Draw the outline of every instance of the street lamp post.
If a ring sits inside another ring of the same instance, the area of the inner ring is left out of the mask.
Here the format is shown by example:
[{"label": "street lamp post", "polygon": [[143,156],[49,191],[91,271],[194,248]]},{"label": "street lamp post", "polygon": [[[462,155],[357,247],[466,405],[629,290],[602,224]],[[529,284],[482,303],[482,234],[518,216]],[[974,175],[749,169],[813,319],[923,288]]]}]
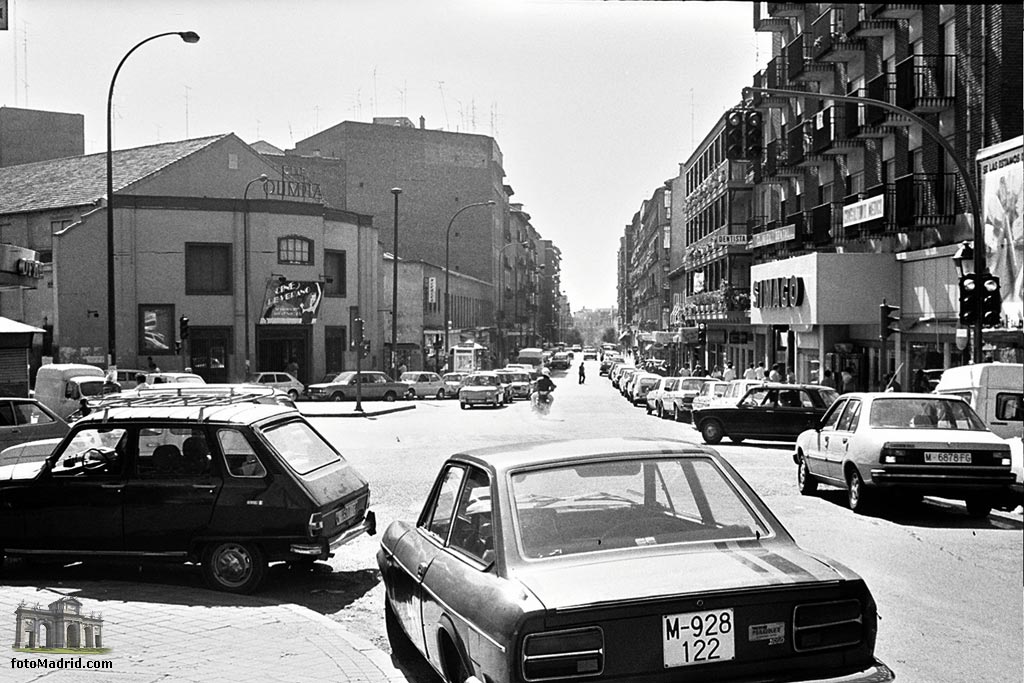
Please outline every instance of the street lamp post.
[{"label": "street lamp post", "polygon": [[399,379],[397,373],[397,348],[398,290],[398,197],[403,192],[401,188],[396,187],[391,189],[394,199],[393,258],[393,279],[391,337],[391,374],[393,379]]},{"label": "street lamp post", "polygon": [[449,329],[451,321],[449,315],[449,300],[450,302],[449,289],[450,276],[449,269],[450,241],[451,230],[455,220],[461,213],[473,207],[495,205],[495,200],[488,200],[486,201],[473,203],[463,206],[454,213],[449,221],[446,231],[445,248],[445,277],[444,300],[444,350],[447,358],[450,350],[449,337]]},{"label": "street lamp post", "polygon": [[250,259],[248,213],[249,215],[248,192],[253,184],[259,182],[263,184],[265,192],[268,179],[267,174],[262,174],[257,178],[248,181],[243,194],[243,241],[244,281],[243,285],[244,305],[244,321],[245,365],[244,369],[246,377],[251,371],[250,309],[249,285],[250,281]]},{"label": "street lamp post", "polygon": [[197,33],[190,31],[184,32],[167,32],[154,35],[139,42],[124,55],[118,64],[111,79],[108,92],[106,116],[107,132],[106,167],[106,179],[107,209],[106,213],[107,263],[107,291],[108,339],[108,368],[116,372],[117,355],[116,351],[115,292],[113,193],[112,152],[112,100],[116,79],[122,67],[130,55],[143,44],[164,36],[177,35],[187,43],[197,43],[200,38]]}]

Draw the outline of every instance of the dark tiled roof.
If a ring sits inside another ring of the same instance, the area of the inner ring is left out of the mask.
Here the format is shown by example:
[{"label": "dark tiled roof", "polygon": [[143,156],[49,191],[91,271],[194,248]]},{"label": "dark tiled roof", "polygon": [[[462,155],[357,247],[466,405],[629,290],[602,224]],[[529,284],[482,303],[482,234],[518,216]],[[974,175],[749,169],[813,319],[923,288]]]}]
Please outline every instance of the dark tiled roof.
[{"label": "dark tiled roof", "polygon": [[[106,195],[106,152],[95,154],[57,159],[0,168],[0,215],[87,205]],[[213,144],[230,134],[212,136],[123,150],[113,150],[113,185],[115,192],[127,187],[190,155]]]}]

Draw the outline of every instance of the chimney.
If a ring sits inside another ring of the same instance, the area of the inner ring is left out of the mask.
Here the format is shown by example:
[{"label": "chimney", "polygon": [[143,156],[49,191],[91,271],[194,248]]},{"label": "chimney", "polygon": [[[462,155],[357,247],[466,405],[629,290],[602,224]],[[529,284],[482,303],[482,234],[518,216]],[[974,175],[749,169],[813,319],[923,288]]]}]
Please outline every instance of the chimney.
[{"label": "chimney", "polygon": [[425,129],[425,117],[421,115],[419,118],[419,127],[421,130]]}]

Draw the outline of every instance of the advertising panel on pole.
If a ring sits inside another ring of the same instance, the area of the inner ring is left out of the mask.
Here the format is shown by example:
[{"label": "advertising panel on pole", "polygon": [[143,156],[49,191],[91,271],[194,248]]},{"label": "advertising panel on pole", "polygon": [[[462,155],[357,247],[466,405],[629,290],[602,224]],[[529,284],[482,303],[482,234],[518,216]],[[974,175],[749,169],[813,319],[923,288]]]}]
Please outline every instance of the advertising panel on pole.
[{"label": "advertising panel on pole", "polygon": [[316,281],[290,281],[286,280],[277,284],[269,291],[264,304],[260,322],[264,324],[311,324],[316,322],[319,309],[323,296],[321,283]]},{"label": "advertising panel on pole", "polygon": [[1024,228],[1021,223],[1024,210],[1024,170],[1024,137],[1019,137],[978,151],[977,160],[981,187],[985,258],[989,272],[999,278],[1002,298],[1002,313],[1009,327],[1019,327],[1024,319],[1024,303],[1021,298],[1024,285]]}]

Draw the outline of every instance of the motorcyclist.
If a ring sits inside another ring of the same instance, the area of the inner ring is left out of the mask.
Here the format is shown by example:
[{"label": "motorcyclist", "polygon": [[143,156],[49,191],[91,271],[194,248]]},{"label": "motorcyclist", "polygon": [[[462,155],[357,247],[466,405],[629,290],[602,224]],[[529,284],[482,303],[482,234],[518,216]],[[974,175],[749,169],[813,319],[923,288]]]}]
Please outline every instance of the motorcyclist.
[{"label": "motorcyclist", "polygon": [[550,370],[547,368],[542,368],[540,377],[537,380],[535,386],[535,393],[534,397],[537,402],[543,402],[549,405],[553,402],[553,398],[550,393],[557,387],[550,377]]}]

